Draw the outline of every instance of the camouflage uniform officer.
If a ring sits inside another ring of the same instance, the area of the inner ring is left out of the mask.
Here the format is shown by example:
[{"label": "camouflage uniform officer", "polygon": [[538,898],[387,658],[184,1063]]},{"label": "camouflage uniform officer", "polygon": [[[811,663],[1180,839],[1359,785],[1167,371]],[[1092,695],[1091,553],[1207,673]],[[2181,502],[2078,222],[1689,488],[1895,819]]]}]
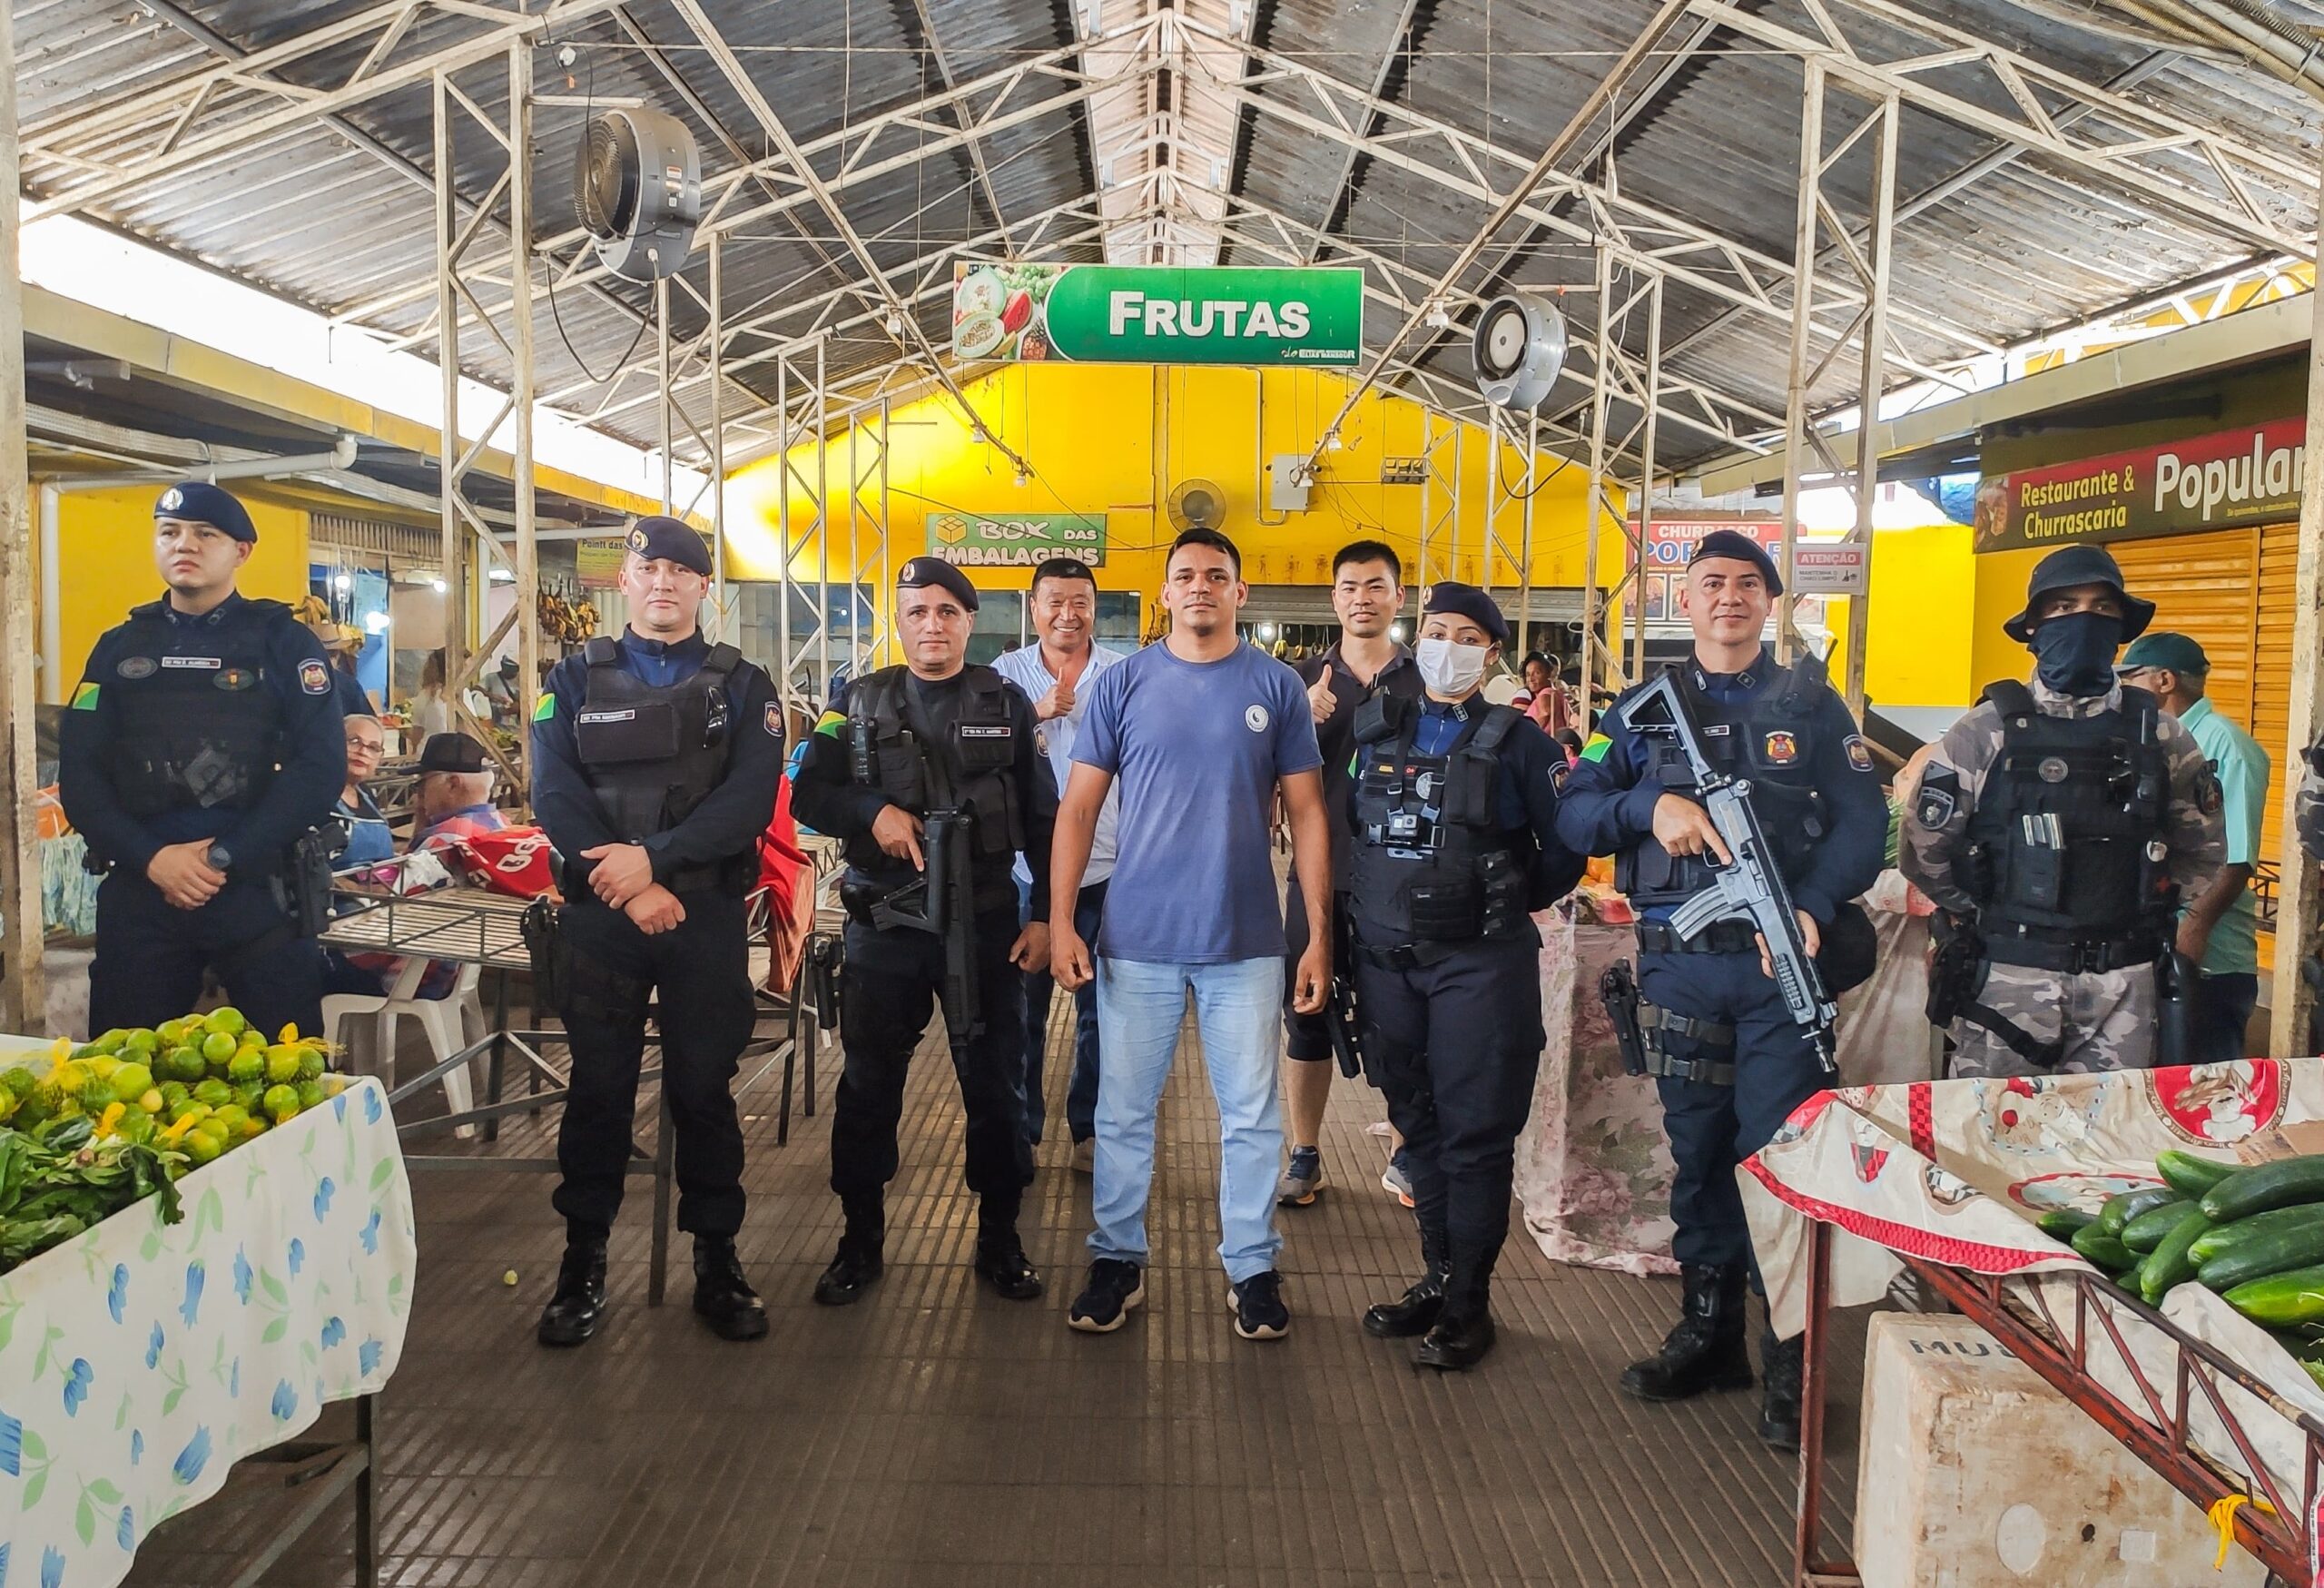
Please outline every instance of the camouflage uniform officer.
[{"label": "camouflage uniform officer", "polygon": [[2112,669],[2116,649],[2147,626],[2155,607],[2125,592],[2119,566],[2101,547],[2076,545],[2049,555],[2033,570],[2025,609],[2004,627],[2037,657],[2032,683],[1999,682],[1949,730],[1929,758],[1901,827],[1900,868],[1942,911],[1933,1014],[1949,1013],[1953,1076],[1997,1076],[2145,1068],[2156,1060],[2157,961],[2170,941],[2176,899],[2200,893],[2221,867],[2224,852],[2218,785],[2191,735],[2147,692],[2118,683]]},{"label": "camouflage uniform officer", "polygon": [[2310,860],[2324,861],[2324,743],[2307,750],[2303,758],[2303,770],[2295,792],[2295,821],[2299,844]]}]

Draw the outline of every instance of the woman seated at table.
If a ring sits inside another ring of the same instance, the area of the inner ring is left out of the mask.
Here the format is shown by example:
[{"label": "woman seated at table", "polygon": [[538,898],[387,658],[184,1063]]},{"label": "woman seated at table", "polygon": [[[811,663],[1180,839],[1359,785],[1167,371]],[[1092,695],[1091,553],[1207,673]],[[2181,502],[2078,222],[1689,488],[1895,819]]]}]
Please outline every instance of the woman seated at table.
[{"label": "woman seated at table", "polygon": [[[378,771],[385,754],[386,730],[378,717],[349,715],[344,726],[349,776],[332,814],[348,828],[349,841],[333,863],[334,870],[342,873],[389,861],[395,854],[395,841],[388,823],[363,784]],[[401,962],[397,955],[359,952],[351,954],[327,947],[324,992],[378,996],[385,991],[387,975]],[[339,913],[354,907],[350,902],[335,907]]]}]

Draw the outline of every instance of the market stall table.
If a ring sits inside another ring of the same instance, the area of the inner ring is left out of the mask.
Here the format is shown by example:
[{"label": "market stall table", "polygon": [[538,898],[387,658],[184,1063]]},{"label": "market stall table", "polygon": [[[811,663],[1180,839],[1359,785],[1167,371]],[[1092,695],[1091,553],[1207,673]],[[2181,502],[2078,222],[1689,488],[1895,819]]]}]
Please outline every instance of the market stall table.
[{"label": "market stall table", "polygon": [[[485,1035],[393,1089],[389,1100],[399,1103],[480,1057],[487,1059],[486,1100],[473,1108],[408,1121],[398,1128],[404,1139],[481,1124],[487,1142],[497,1141],[500,1121],[513,1114],[534,1114],[565,1100],[569,1079],[543,1051],[566,1041],[563,1030],[510,1028],[508,1018],[510,976],[532,972],[522,921],[532,902],[470,885],[400,895],[342,889],[338,896],[350,909],[331,920],[321,941],[341,950],[478,965],[494,973],[494,1005]],[[651,1177],[654,1214],[647,1291],[649,1305],[660,1304],[665,1286],[674,1173],[674,1136],[665,1104],[659,1098],[660,1066],[642,1068],[639,1080],[657,1086],[655,1149],[650,1155],[634,1148],[627,1173]],[[735,1083],[738,1095],[753,1087],[779,1063],[783,1066],[783,1110],[787,1123],[800,1001],[795,981],[773,1010],[762,1007],[761,1017],[784,1020],[783,1035],[752,1041],[742,1058],[760,1061]],[[412,1169],[558,1173],[554,1155],[423,1153],[407,1159]],[[764,940],[764,899],[754,894],[751,920],[753,985],[763,983],[770,957]],[[512,1049],[523,1062],[527,1088],[521,1098],[504,1097],[506,1060]]]},{"label": "market stall table", "polygon": [[2171,1149],[2235,1163],[2282,1152],[2324,1123],[2324,1060],[2262,1060],[2105,1074],[1927,1082],[1818,1093],[1740,1171],[1757,1252],[1778,1332],[1806,1331],[1807,1373],[1795,1573],[1798,1585],[1856,1582],[1853,1566],[1819,1559],[1823,1451],[1823,1363],[1830,1307],[1875,1302],[1905,1267],[1978,1324],[2176,1489],[2231,1528],[2236,1541],[2284,1583],[2315,1588],[2324,1501],[2324,1395],[2280,1345],[2200,1283],[2181,1283],[2154,1307],[2124,1291],[2031,1221],[2045,1209],[2093,1207],[2106,1196],[2153,1182],[2156,1153]]},{"label": "market stall table", "polygon": [[[415,1270],[415,1228],[409,1188],[382,1087],[360,1078],[344,1093],[185,1175],[180,1222],[162,1223],[158,1198],[147,1198],[0,1277],[0,1580],[106,1588],[121,1581],[151,1530],[234,1484],[281,1484],[272,1525],[248,1526],[248,1547],[226,1583],[251,1584],[343,1494],[355,1496],[356,1583],[371,1588],[377,1563],[370,1399],[396,1371],[404,1344]],[[354,1439],[330,1444],[296,1443],[329,1402],[357,1399]],[[48,1049],[0,1042],[0,1066]]]}]

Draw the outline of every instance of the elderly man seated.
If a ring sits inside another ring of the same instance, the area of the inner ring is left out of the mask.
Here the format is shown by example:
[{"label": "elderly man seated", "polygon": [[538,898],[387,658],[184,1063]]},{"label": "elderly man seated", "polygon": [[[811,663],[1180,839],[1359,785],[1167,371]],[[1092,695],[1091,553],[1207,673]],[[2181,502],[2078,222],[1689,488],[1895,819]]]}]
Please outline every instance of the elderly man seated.
[{"label": "elderly man seated", "polygon": [[464,732],[432,735],[425,743],[418,764],[419,778],[415,801],[413,851],[428,848],[434,840],[464,838],[506,827],[505,820],[492,804],[493,779],[484,745]]}]

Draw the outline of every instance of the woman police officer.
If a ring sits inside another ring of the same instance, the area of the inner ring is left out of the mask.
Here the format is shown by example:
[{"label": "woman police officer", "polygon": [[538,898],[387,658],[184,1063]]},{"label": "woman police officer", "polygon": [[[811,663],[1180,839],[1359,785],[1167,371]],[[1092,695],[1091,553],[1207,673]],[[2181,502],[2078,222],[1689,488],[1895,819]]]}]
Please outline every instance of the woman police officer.
[{"label": "woman police officer", "polygon": [[1479,689],[1509,635],[1505,618],[1481,589],[1449,581],[1429,590],[1415,654],[1425,693],[1419,701],[1375,695],[1358,716],[1351,815],[1354,988],[1365,1069],[1406,1142],[1424,1271],[1401,1298],[1368,1310],[1363,1327],[1377,1337],[1423,1336],[1415,1362],[1441,1369],[1466,1369],[1489,1352],[1495,1336],[1488,1308],[1490,1274],[1507,1229],[1516,1137],[1528,1114],[1543,1040],[1535,928],[1529,914],[1571,890],[1585,864],[1554,835],[1561,752],[1522,712],[1485,703]]}]

